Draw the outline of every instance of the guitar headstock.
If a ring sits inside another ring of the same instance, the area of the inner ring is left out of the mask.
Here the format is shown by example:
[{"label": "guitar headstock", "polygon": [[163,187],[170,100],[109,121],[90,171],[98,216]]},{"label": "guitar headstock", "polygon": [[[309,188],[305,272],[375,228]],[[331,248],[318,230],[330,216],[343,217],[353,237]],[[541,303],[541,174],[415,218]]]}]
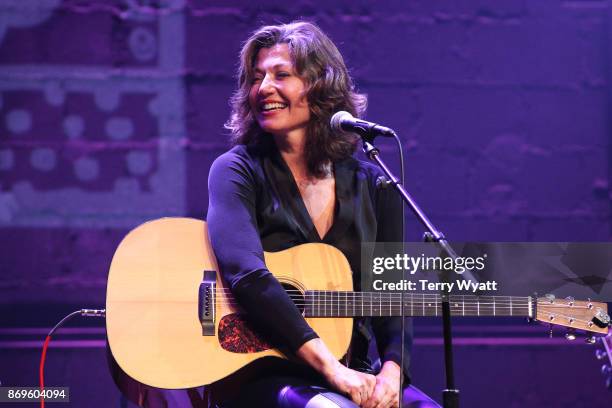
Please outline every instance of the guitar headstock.
[{"label": "guitar headstock", "polygon": [[607,303],[595,302],[590,300],[584,301],[577,301],[570,297],[563,299],[557,299],[552,295],[545,295],[547,296],[537,298],[536,314],[535,319],[542,322],[574,329],[582,330],[593,333],[607,334],[610,323],[610,318],[607,313]]}]

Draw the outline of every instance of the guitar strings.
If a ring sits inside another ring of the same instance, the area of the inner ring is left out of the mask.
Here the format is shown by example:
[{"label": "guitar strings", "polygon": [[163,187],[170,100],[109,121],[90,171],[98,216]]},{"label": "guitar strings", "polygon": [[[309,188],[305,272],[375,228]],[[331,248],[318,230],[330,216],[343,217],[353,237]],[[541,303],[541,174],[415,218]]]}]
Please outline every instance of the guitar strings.
[{"label": "guitar strings", "polygon": [[[393,302],[401,302],[401,293],[352,292],[336,291],[308,291],[305,293],[299,290],[286,290],[290,297],[322,299],[323,302],[342,302],[352,300],[362,300],[369,297],[372,301],[376,302],[381,301],[386,303],[390,300]],[[423,301],[437,301],[441,302],[445,300],[451,303],[455,303],[474,302],[482,304],[493,303],[498,304],[509,303],[516,304],[534,302],[527,296],[486,296],[464,295],[450,295],[448,299],[443,299],[439,294],[403,294],[405,301],[408,295],[414,300],[415,296]],[[588,305],[551,303],[545,300],[539,301],[536,304],[549,307],[588,308]],[[228,298],[233,298],[232,292],[228,289],[216,289],[217,296],[224,296]],[[299,297],[289,292],[297,292]]]},{"label": "guitar strings", "polygon": [[[328,314],[326,305],[315,305],[305,302],[301,304],[296,302],[296,306],[301,306],[305,307],[311,305],[310,309],[306,311],[306,317],[358,317],[362,316],[371,317],[377,317],[375,311],[378,311],[379,317],[396,316],[402,310],[401,305],[395,305],[372,308],[372,305],[356,309],[363,309],[370,314],[358,314],[353,306],[353,313],[348,313],[351,307],[346,307],[342,310],[347,313],[340,313],[340,309],[338,304],[331,304]],[[519,313],[521,309],[528,309],[529,303],[522,305],[516,305],[501,307],[496,306],[494,315],[523,317],[526,312]],[[417,302],[412,304],[413,305],[411,313],[405,315],[406,317],[415,316],[439,316],[438,309],[428,305],[426,310],[423,302]],[[451,312],[457,315],[479,316],[481,311],[473,308],[464,308],[456,305],[451,307]],[[580,323],[591,328],[593,322],[586,320],[563,314],[555,314],[553,319],[564,319],[576,323]],[[238,306],[237,302],[221,302],[227,305],[234,306]],[[512,314],[502,313],[514,310],[518,311],[516,315]],[[422,314],[414,313],[414,309],[419,309],[423,310]],[[408,306],[404,304],[404,312]],[[335,308],[337,308],[337,313],[333,313]],[[317,314],[310,314],[316,310]],[[483,316],[491,316],[489,313]],[[389,315],[385,314],[389,311]]]},{"label": "guitar strings", "polygon": [[[329,315],[353,317],[368,311],[370,316],[375,315],[377,311],[380,316],[386,316],[387,310],[390,316],[400,314],[402,310],[402,299],[393,299],[403,294],[391,294],[392,300],[379,298],[377,299],[370,298],[369,304],[362,301],[360,305],[347,303],[349,299],[312,299],[305,299],[301,291],[293,290],[300,292],[300,296],[291,298],[297,307],[309,308],[308,312],[318,311],[314,316],[325,317],[329,307]],[[484,316],[489,316],[492,308],[493,315],[508,316],[513,316],[515,310],[517,315],[524,315],[529,308],[530,297],[490,296],[488,298],[498,300],[493,302],[484,302],[479,299],[487,298],[468,295],[451,295],[450,303],[452,313],[471,316],[477,316],[481,314],[481,308]],[[421,315],[421,313],[414,314],[415,309],[422,312],[423,316],[438,316],[438,301],[441,297],[435,294],[429,294],[416,295],[420,300],[414,301],[415,294],[410,294],[412,302],[404,302],[403,311],[411,310],[410,315]],[[552,304],[548,301],[538,302],[538,305],[555,308],[591,309],[587,306],[556,304]],[[592,325],[591,321],[577,318],[555,312],[553,317],[559,319],[566,319],[588,325]],[[230,305],[239,305],[226,288],[220,299],[221,302]],[[339,292],[365,295],[369,293],[350,292]],[[321,291],[316,294],[337,293]],[[527,299],[527,302],[516,301],[519,299]],[[500,298],[509,298],[505,302]],[[469,297],[466,305],[465,296]],[[461,300],[454,298],[460,296]],[[353,313],[348,313],[351,308]],[[345,313],[340,313],[341,309]]]},{"label": "guitar strings", "polygon": [[[315,308],[316,305],[309,304],[313,307],[307,311],[311,313],[316,310],[318,312],[312,315],[307,313],[306,317],[328,317],[327,314],[331,317],[359,317],[358,310],[354,310],[354,313],[348,313],[351,307],[347,307],[343,309],[344,313],[340,313],[340,309],[337,304],[333,304],[334,307],[329,307],[329,313],[324,305]],[[364,307],[370,310],[364,310],[371,312],[365,316],[376,317],[375,311],[378,311],[381,317],[388,316],[385,312],[390,311],[390,317],[401,311],[401,305],[396,305],[389,307],[385,306],[381,308],[377,307],[373,309],[368,306]],[[586,320],[563,314],[555,314],[554,319],[566,319],[575,323],[581,323],[587,326],[592,325],[591,320]],[[452,306],[451,311],[458,315],[461,314],[471,316],[478,316],[476,308],[469,309],[456,306]],[[413,312],[405,316],[439,316],[438,309],[428,305],[423,314]],[[495,311],[506,312],[514,309],[518,312],[522,309],[528,309],[528,304],[521,305],[513,305],[511,309],[509,306],[500,308],[496,307]],[[424,303],[413,303],[415,309],[424,308]],[[237,305],[235,302],[221,302],[226,304]],[[525,315],[522,313],[517,313],[517,317]],[[305,306],[308,304],[295,304],[298,306]],[[509,313],[502,316],[514,316]],[[338,308],[337,313],[333,313],[335,308]],[[404,305],[404,311],[406,311],[406,305]],[[488,313],[486,316],[490,316]]]},{"label": "guitar strings", "polygon": [[[297,290],[286,290],[286,292],[298,292],[298,296],[288,294],[293,299],[302,299],[306,298],[314,301],[318,303],[345,303],[354,300],[358,301],[369,300],[371,303],[376,302],[381,302],[385,304],[394,303],[402,303],[402,294],[398,293],[354,292],[332,291],[307,291],[304,295],[304,292]],[[451,303],[456,303],[470,305],[478,304],[481,305],[513,305],[528,304],[533,301],[529,297],[505,296],[488,296],[462,295],[451,295],[445,300]],[[444,301],[440,295],[436,294],[404,294],[404,303],[407,299],[407,295],[411,297],[411,303],[419,303],[433,302],[440,303]],[[549,308],[570,308],[575,309],[584,308],[588,309],[593,308],[585,304],[567,304],[551,303],[545,300],[538,300],[537,305]],[[235,298],[229,289],[217,289],[217,295],[231,299]]]},{"label": "guitar strings", "polygon": [[[345,314],[349,317],[358,316],[359,308],[363,312],[367,311],[374,315],[377,310],[379,315],[386,315],[387,310],[392,315],[402,311],[402,304],[401,300],[386,301],[381,304],[380,300],[358,305],[351,305],[340,300],[313,301],[300,296],[297,301],[292,298],[297,307],[310,307],[309,312],[317,311],[316,316],[325,317],[328,307],[330,316],[340,316]],[[529,297],[506,297],[513,299],[527,299],[527,302],[520,302],[498,301],[494,303],[478,302],[478,297],[467,295],[471,302],[466,304],[464,299],[459,300],[450,298],[451,313],[478,316],[481,310],[486,313],[487,306],[491,310],[495,304],[494,314],[512,316],[508,312],[516,310],[518,315],[523,315],[520,311],[529,307]],[[440,295],[415,295],[421,298],[414,301],[415,294],[411,294],[412,302],[404,302],[403,310],[411,309],[411,315],[415,315],[413,311],[421,309],[423,315],[438,316],[438,303],[425,298],[440,299]],[[590,309],[588,306],[556,304],[551,304],[547,301],[538,303],[538,305],[556,308]],[[555,312],[554,319],[565,319],[586,325],[592,324],[590,320],[586,320]],[[218,299],[223,303],[230,305],[238,305],[231,295],[226,293],[227,297]],[[453,295],[462,298],[466,295]],[[401,293],[392,295],[401,297]],[[337,309],[337,313],[333,313],[333,309]],[[354,313],[348,313],[351,308]],[[340,313],[341,308],[345,313]]]},{"label": "guitar strings", "polygon": [[[370,302],[397,303],[401,303],[402,294],[396,293],[391,294],[371,292],[349,292],[327,291],[308,291],[304,294],[301,290],[288,290],[285,292],[298,292],[298,297],[294,294],[288,293],[292,299],[302,299],[306,298],[321,303],[343,303],[353,300],[358,301],[369,300]],[[522,303],[527,304],[534,301],[527,297],[505,296],[488,296],[462,295],[450,295],[448,299],[443,299],[440,295],[434,294],[404,294],[404,302],[409,295],[412,303],[420,300],[420,302],[441,302],[445,300],[451,303],[488,305],[489,304],[502,305],[506,304],[519,305]],[[544,300],[537,302],[537,305],[544,306],[551,308],[593,308],[585,304],[566,304],[552,303]],[[228,299],[234,299],[233,295],[229,289],[216,289],[217,296],[224,297]]]}]

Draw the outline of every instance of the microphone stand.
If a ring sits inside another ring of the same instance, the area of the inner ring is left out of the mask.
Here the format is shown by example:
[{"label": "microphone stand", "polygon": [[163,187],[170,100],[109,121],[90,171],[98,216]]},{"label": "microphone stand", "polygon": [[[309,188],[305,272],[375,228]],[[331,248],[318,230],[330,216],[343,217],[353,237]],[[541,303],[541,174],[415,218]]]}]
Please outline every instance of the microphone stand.
[{"label": "microphone stand", "polygon": [[[438,244],[444,253],[455,260],[458,256],[443,235],[432,223],[426,215],[414,200],[408,193],[395,175],[391,171],[380,157],[380,151],[371,143],[376,135],[364,135],[362,132],[361,136],[363,141],[363,150],[367,157],[379,166],[395,189],[426,229],[424,236],[425,242],[434,242]],[[453,359],[450,302],[447,294],[441,293],[442,305],[442,309],[444,344],[446,382],[446,387],[443,391],[443,408],[459,408],[459,391],[455,385]],[[471,280],[477,282],[470,271],[465,271],[463,275],[464,279]],[[403,312],[403,308],[404,302],[402,297],[402,332],[404,319]],[[400,392],[400,399],[403,399],[403,389]],[[445,280],[444,274],[439,275]],[[402,343],[402,352],[404,346]]]}]

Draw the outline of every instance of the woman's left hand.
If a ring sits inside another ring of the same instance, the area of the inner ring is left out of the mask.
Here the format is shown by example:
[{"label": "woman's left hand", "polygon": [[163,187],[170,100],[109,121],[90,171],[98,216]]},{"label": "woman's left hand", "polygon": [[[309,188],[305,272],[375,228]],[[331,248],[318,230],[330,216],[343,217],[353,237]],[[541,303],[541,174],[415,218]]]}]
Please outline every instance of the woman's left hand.
[{"label": "woman's left hand", "polygon": [[384,363],[380,372],[376,377],[376,384],[373,392],[368,400],[364,403],[361,404],[362,408],[395,408],[399,407],[399,399],[400,367],[394,362],[388,361]]}]

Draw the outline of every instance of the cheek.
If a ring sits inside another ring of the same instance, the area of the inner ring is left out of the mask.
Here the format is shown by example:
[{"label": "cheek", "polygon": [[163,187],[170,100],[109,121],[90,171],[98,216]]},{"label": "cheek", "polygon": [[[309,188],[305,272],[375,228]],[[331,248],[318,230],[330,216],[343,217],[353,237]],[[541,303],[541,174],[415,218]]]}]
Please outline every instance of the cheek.
[{"label": "cheek", "polygon": [[308,108],[308,100],[304,90],[302,87],[297,88],[299,89],[294,90],[293,94],[294,92],[296,102],[296,106],[300,107],[301,108]]},{"label": "cheek", "polygon": [[251,87],[248,98],[249,105],[251,109],[251,110],[255,110],[257,97],[258,93],[258,88],[256,87]]}]

